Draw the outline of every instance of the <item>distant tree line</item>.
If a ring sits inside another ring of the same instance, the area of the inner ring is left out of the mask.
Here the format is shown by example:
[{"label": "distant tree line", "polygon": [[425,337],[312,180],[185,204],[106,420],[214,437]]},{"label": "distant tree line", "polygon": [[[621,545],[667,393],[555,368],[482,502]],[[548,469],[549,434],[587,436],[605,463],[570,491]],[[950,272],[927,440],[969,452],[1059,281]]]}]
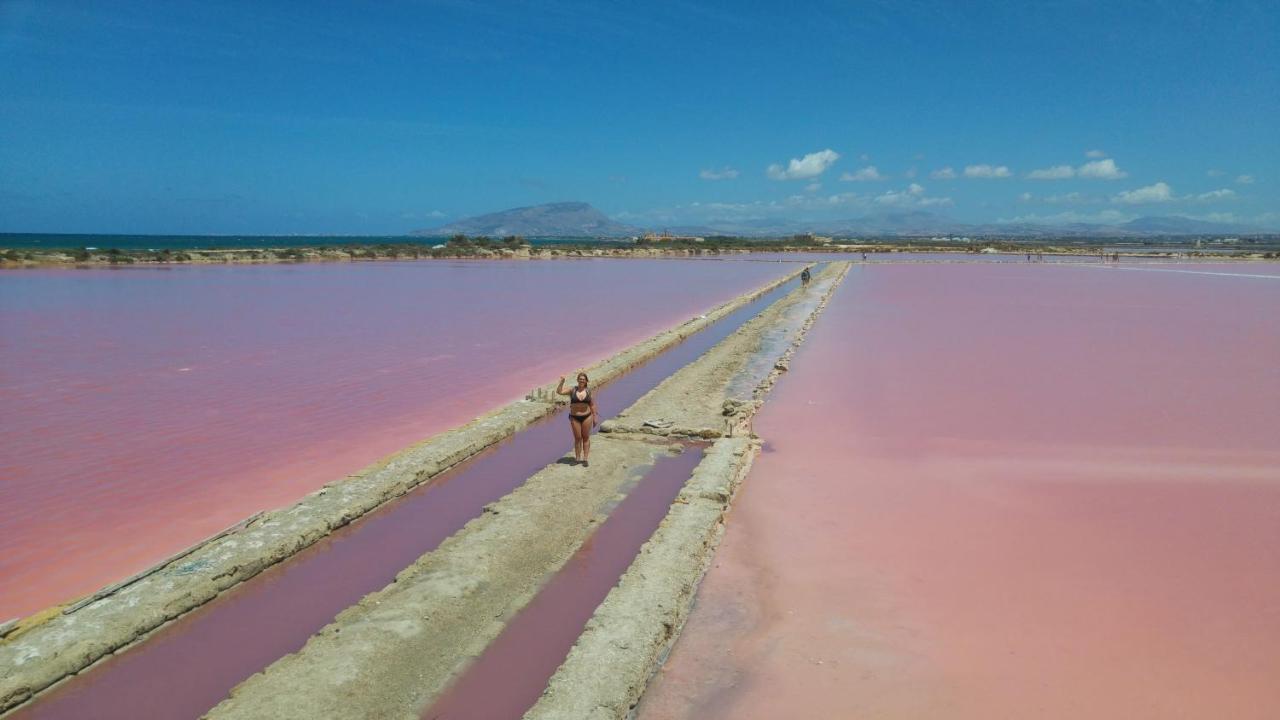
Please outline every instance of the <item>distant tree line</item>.
[{"label": "distant tree line", "polygon": [[480,248],[489,249],[502,247],[509,249],[514,249],[527,244],[524,238],[518,235],[510,235],[497,239],[486,236],[468,236],[464,234],[457,234],[448,239],[447,246],[455,248]]}]

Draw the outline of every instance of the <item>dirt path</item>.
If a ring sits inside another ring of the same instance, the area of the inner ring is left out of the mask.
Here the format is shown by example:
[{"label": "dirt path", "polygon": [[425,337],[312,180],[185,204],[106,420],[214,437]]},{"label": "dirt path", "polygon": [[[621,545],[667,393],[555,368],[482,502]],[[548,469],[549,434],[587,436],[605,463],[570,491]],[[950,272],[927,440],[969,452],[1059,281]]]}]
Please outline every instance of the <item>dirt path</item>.
[{"label": "dirt path", "polygon": [[[600,519],[657,454],[671,451],[677,445],[651,433],[615,428],[614,434],[596,436],[590,468],[550,465],[399,576],[397,582],[347,610],[302,648],[234,689],[232,696],[208,713],[209,718],[304,717],[416,717],[500,631],[507,621],[587,538]],[[753,377],[762,393],[792,346],[779,343],[778,338],[798,339],[823,297],[843,275],[843,265],[820,273],[811,288],[796,289],[642,399],[645,408],[673,408],[696,397],[703,422],[713,422],[708,412]],[[748,438],[738,438],[710,451],[694,477],[722,485],[739,476],[750,455]],[[690,568],[694,573],[669,585],[688,599],[711,543],[697,545],[677,546],[684,563],[667,562],[663,566]],[[647,604],[648,619],[661,628],[674,602]],[[646,646],[636,646],[636,656],[646,678],[656,658]],[[703,489],[695,491],[728,502],[729,489],[713,492]],[[717,515],[705,517],[702,533],[715,532]],[[756,406],[751,401],[739,411],[744,422]]]},{"label": "dirt path", "polygon": [[785,369],[784,353],[802,335],[806,320],[812,316],[822,300],[842,278],[848,266],[841,263],[828,266],[816,274],[810,287],[793,293],[779,300],[710,352],[660,384],[616,417],[602,424],[602,433],[635,433],[713,439],[744,429],[750,417],[763,402],[763,396],[771,385],[770,375],[777,369]]},{"label": "dirt path", "polygon": [[[698,586],[713,557],[723,531],[724,515],[757,453],[758,439],[740,430],[745,429],[828,302],[850,267],[838,262],[818,273],[811,287],[800,290],[757,318],[758,322],[716,347],[736,370],[727,373],[714,350],[677,373],[632,407],[679,413],[681,407],[693,408],[679,427],[697,430],[690,418],[711,418],[706,409],[727,398],[751,398],[725,407],[724,412],[733,412],[727,428],[736,430],[735,436],[717,439],[670,508],[666,517],[595,613],[534,707],[525,714],[526,720],[555,720],[562,718],[622,719],[630,716],[648,682],[680,634]],[[677,398],[692,400],[684,405]]]},{"label": "dirt path", "polygon": [[296,654],[285,657],[238,686],[229,698],[207,714],[211,718],[416,717],[422,706],[438,694],[460,666],[479,653],[498,634],[506,622],[576,550],[608,512],[615,499],[644,474],[657,455],[672,451],[666,444],[617,440],[605,437],[594,439],[592,467],[556,463],[535,475],[514,492],[488,507],[485,513],[401,573],[395,583],[346,610]]},{"label": "dirt path", "polygon": [[[57,607],[0,628],[0,713],[15,709],[51,686],[146,638],[158,629],[360,517],[554,412],[556,406],[550,384],[534,389],[527,398],[495,410],[462,427],[434,436],[344,479],[338,480],[288,507],[256,515],[146,571],[65,607]],[[593,378],[602,383],[653,357],[799,274],[799,267],[793,273],[733,299],[588,368]]]}]

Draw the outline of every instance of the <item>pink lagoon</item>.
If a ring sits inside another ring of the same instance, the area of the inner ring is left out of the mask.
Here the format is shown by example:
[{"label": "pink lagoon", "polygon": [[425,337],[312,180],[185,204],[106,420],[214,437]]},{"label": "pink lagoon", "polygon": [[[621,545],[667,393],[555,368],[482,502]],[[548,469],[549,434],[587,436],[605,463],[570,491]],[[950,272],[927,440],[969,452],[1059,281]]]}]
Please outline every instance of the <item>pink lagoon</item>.
[{"label": "pink lagoon", "polygon": [[884,717],[889,718],[1274,718],[1280,702],[1280,285],[1274,265],[1182,264],[1147,273],[1092,267],[975,265],[855,266],[754,425],[767,444],[734,503],[724,539],[683,633],[640,705],[640,718]]},{"label": "pink lagoon", "polygon": [[781,275],[792,267],[775,263],[706,263],[640,259],[621,261],[452,261],[0,271],[0,432],[0,620],[30,613],[123,578],[261,509],[277,507],[423,438],[455,426],[555,379]]}]

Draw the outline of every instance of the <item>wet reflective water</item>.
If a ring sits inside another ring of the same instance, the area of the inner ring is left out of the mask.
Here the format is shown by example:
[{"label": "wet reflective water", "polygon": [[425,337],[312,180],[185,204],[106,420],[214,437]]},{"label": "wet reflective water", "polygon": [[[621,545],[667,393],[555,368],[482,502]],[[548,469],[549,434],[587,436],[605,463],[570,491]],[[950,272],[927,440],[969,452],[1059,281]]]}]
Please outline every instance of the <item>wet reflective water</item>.
[{"label": "wet reflective water", "polygon": [[991,718],[1275,717],[1280,706],[1280,469],[1280,277],[1248,267],[1182,266],[1187,272],[1129,272],[1054,266],[855,266],[754,425],[770,443],[744,484],[686,630],[641,706],[640,718],[814,717]]},{"label": "wet reflective water", "polygon": [[[14,715],[25,720],[92,717],[102,720],[144,717],[196,718],[225,697],[240,682],[286,654],[299,650],[308,638],[365,595],[392,583],[397,573],[479,515],[483,507],[518,487],[524,480],[565,454],[573,443],[561,410],[334,533],[158,630],[143,643],[115,655],[48,692]],[[605,420],[631,404],[679,368],[690,362],[799,283],[794,279],[729,314],[656,357],[596,389],[597,408]]]},{"label": "wet reflective water", "polygon": [[671,504],[702,458],[702,451],[694,444],[677,456],[662,456],[567,563],[509,623],[495,639],[423,715],[424,720],[488,720],[520,717],[535,703],[595,611],[634,560],[642,545],[650,538],[668,512]]},{"label": "wet reflective water", "polygon": [[263,508],[280,506],[369,462],[520,396],[534,385],[568,373],[783,273],[787,267],[754,262],[710,265],[676,260],[420,262],[0,271],[0,483],[0,619],[26,613],[116,581]]}]

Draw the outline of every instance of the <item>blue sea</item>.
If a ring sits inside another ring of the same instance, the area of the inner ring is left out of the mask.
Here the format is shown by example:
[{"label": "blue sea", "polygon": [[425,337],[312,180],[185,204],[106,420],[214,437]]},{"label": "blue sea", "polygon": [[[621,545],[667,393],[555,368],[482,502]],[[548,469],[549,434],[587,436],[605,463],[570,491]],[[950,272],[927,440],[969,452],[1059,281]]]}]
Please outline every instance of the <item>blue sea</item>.
[{"label": "blue sea", "polygon": [[[84,248],[132,250],[190,250],[201,249],[307,247],[390,244],[433,244],[446,242],[446,237],[396,235],[386,236],[292,235],[156,235],[0,233],[0,248],[27,249],[79,249]],[[530,242],[536,244],[555,244],[593,242],[591,238],[526,238]]]}]

